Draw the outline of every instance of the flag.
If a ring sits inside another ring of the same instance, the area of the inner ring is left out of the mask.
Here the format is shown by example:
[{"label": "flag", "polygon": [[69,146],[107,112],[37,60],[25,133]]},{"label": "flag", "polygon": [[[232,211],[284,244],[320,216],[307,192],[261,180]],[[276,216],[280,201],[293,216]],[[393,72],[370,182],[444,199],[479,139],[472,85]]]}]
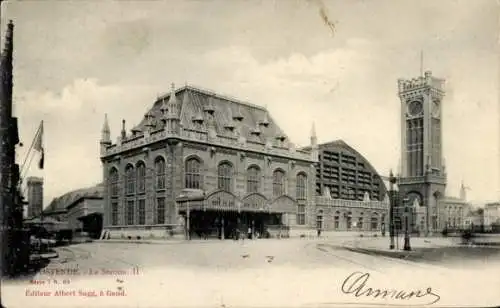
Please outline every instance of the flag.
[{"label": "flag", "polygon": [[41,156],[40,159],[39,164],[39,168],[42,169],[44,168],[44,157],[43,138],[43,121],[42,121],[39,128],[34,145],[34,150],[39,151]]}]

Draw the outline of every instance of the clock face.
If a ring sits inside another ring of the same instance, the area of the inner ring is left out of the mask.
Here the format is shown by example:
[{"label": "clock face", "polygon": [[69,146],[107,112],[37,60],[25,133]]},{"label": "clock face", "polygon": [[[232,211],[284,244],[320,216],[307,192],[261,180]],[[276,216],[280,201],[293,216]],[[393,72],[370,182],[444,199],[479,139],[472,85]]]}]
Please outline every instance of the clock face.
[{"label": "clock face", "polygon": [[415,116],[416,116],[422,113],[423,109],[423,104],[419,101],[412,101],[408,106],[408,111],[410,115]]},{"label": "clock face", "polygon": [[438,100],[434,100],[432,106],[432,115],[435,117],[439,116],[440,112],[440,105]]}]

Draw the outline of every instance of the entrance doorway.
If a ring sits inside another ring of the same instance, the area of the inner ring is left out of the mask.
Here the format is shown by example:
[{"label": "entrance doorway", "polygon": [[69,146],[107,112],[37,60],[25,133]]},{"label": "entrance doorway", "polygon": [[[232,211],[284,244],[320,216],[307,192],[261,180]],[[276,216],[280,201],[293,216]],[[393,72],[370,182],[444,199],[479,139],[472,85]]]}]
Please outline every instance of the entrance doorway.
[{"label": "entrance doorway", "polygon": [[207,239],[211,238],[226,239],[232,239],[244,237],[248,237],[249,228],[251,236],[265,237],[268,233],[268,227],[272,226],[281,225],[281,214],[269,213],[242,212],[230,211],[214,211],[208,210],[204,211],[196,210],[190,211],[190,234],[191,238]]}]

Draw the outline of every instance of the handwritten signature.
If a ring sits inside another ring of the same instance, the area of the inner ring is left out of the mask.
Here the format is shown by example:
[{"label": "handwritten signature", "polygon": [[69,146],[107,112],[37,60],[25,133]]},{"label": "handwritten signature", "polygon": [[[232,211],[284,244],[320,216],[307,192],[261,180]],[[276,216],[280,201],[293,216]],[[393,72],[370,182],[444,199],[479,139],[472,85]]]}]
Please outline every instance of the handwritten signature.
[{"label": "handwritten signature", "polygon": [[413,298],[420,298],[429,297],[429,302],[425,303],[425,305],[432,305],[440,300],[440,296],[433,292],[432,288],[428,287],[425,291],[421,290],[414,290],[410,291],[391,289],[379,289],[370,287],[366,285],[370,277],[370,273],[354,272],[347,277],[342,284],[341,291],[345,294],[352,294],[356,297],[361,297],[361,296],[377,298],[387,299],[387,298],[399,300],[410,300]]}]

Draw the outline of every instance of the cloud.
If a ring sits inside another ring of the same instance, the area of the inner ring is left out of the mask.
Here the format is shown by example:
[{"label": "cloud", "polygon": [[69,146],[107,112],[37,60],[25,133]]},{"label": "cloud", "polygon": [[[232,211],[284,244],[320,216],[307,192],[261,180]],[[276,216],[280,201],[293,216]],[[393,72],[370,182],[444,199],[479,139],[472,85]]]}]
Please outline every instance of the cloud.
[{"label": "cloud", "polygon": [[[412,78],[420,72],[419,51],[425,50],[424,68],[431,68],[436,75],[447,79],[449,86],[444,108],[444,143],[449,175],[449,194],[455,194],[462,178],[472,187],[471,198],[493,199],[500,184],[498,172],[498,83],[497,4],[493,1],[349,1],[324,1],[330,19],[337,22],[334,37],[318,15],[318,6],[306,1],[209,1],[162,1],[115,3],[57,1],[42,5],[35,2],[9,3],[8,16],[16,21],[15,54],[15,82],[16,110],[21,120],[21,134],[25,143],[31,139],[40,120],[44,118],[47,128],[48,163],[46,192],[50,197],[99,180],[98,140],[104,112],[109,114],[114,137],[119,132],[122,118],[127,119],[128,129],[138,122],[157,94],[168,91],[171,82],[181,85],[187,82],[266,106],[295,143],[308,144],[311,122],[315,121],[320,141],[342,138],[366,156],[382,174],[396,168],[399,157],[399,110],[401,104],[397,95],[396,80],[401,77]],[[66,170],[77,164],[87,166],[90,171],[75,178]]]},{"label": "cloud", "polygon": [[30,168],[23,174],[44,176],[46,182],[45,187],[45,205],[54,197],[71,190],[91,185],[100,182],[102,176],[99,158],[99,145],[100,133],[105,113],[109,113],[112,131],[116,134],[121,126],[121,118],[137,120],[137,114],[142,115],[145,111],[143,102],[149,101],[151,97],[150,89],[141,86],[123,88],[118,86],[101,85],[96,79],[77,80],[62,89],[61,93],[56,93],[48,91],[40,92],[26,92],[16,100],[16,114],[20,119],[20,134],[24,146],[18,149],[18,161],[22,162],[38,127],[40,121],[44,120],[44,143],[46,155],[45,170],[37,170],[38,153],[34,153],[34,158]]}]

